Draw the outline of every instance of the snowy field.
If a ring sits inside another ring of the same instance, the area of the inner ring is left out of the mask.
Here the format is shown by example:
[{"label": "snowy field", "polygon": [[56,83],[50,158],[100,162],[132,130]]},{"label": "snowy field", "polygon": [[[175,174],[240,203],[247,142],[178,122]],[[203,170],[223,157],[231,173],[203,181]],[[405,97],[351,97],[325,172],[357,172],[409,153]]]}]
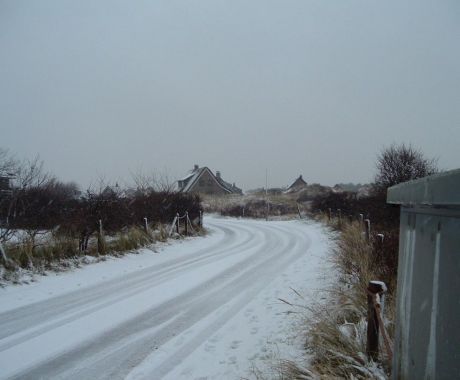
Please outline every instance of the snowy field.
[{"label": "snowy field", "polygon": [[318,290],[329,282],[331,274],[326,258],[330,243],[327,232],[317,223],[301,221],[259,221],[208,217],[204,222],[210,233],[207,237],[190,239],[165,246],[157,252],[145,249],[118,259],[110,259],[68,273],[50,274],[29,285],[10,286],[0,290],[0,378],[27,379],[229,379],[251,378],[251,366],[263,369],[276,357],[291,359],[303,354],[299,322],[290,312],[296,311],[278,299],[300,302],[291,287],[302,293],[308,302],[318,302]]}]

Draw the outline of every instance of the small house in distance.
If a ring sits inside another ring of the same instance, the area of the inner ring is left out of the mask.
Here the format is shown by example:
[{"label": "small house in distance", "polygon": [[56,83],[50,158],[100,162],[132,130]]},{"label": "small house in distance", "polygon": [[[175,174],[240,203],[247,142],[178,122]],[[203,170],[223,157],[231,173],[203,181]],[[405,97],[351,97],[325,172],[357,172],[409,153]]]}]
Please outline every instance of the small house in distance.
[{"label": "small house in distance", "polygon": [[290,193],[297,192],[303,189],[307,186],[307,184],[303,179],[302,175],[301,175],[287,188],[286,193]]},{"label": "small house in distance", "polygon": [[219,171],[214,175],[208,167],[200,167],[196,164],[193,170],[185,177],[178,181],[178,192],[194,193],[198,193],[210,195],[242,194],[242,190],[235,185],[235,183],[231,184],[223,180]]}]

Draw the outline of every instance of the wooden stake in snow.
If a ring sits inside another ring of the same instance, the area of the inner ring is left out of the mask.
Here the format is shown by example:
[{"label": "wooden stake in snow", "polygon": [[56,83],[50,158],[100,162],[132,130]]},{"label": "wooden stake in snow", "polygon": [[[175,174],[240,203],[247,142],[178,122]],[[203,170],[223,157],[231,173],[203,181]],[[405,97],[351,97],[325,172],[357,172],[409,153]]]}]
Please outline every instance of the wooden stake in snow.
[{"label": "wooden stake in snow", "polygon": [[383,282],[375,281],[370,281],[368,285],[367,292],[368,309],[367,318],[367,341],[366,350],[368,358],[374,360],[378,359],[379,351],[379,321],[377,313],[379,312],[375,307],[377,303],[380,304],[379,300],[377,300],[378,295],[386,292],[386,287]]},{"label": "wooden stake in snow", "polygon": [[150,232],[147,230],[149,230],[148,225],[148,221],[147,217],[142,218],[144,219],[144,229],[146,233]]},{"label": "wooden stake in snow", "polygon": [[185,235],[188,236],[188,219],[189,219],[188,215],[188,211],[186,211],[185,214]]},{"label": "wooden stake in snow", "polygon": [[105,254],[106,252],[106,246],[103,233],[103,224],[101,218],[99,221],[99,233],[97,237],[98,253],[99,254]]},{"label": "wooden stake in snow", "polygon": [[370,221],[369,219],[365,219],[364,221],[365,223],[365,227],[366,241],[369,242],[370,240]]},{"label": "wooden stake in snow", "polygon": [[3,246],[1,242],[0,243],[0,253],[3,261],[5,262],[7,261],[7,257]]},{"label": "wooden stake in snow", "polygon": [[390,362],[392,361],[393,351],[393,343],[389,337],[383,321],[384,299],[384,294],[387,290],[386,283],[379,281],[370,281],[367,290],[368,309],[367,332],[367,343],[366,347],[368,358],[374,360],[378,359],[379,351],[379,332],[381,333],[384,341],[384,345]]}]

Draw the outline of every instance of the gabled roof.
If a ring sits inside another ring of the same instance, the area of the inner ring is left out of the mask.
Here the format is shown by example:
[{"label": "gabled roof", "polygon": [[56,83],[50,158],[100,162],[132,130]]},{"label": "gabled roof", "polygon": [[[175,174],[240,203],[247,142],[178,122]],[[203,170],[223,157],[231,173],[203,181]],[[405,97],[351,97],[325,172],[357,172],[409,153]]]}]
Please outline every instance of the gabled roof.
[{"label": "gabled roof", "polygon": [[195,166],[195,168],[191,171],[183,178],[177,182],[183,182],[182,187],[177,190],[182,192],[186,192],[190,191],[197,182],[202,177],[204,173],[208,172],[217,185],[221,188],[226,192],[230,194],[233,193],[238,193],[242,194],[242,190],[235,186],[225,181],[221,178],[213,174],[211,170],[207,167],[199,167]]},{"label": "gabled roof", "polygon": [[182,181],[186,182],[184,187],[180,191],[185,192],[189,191],[205,172],[209,172],[211,176],[215,181],[219,187],[220,187],[225,191],[229,193],[233,192],[232,191],[219,182],[216,176],[211,172],[209,168],[205,167],[200,167],[202,168],[197,168],[195,169],[187,176]]},{"label": "gabled roof", "polygon": [[293,190],[294,189],[303,187],[307,186],[307,184],[303,179],[301,174],[288,188],[287,191]]},{"label": "gabled roof", "polygon": [[219,177],[215,177],[215,178],[222,186],[226,188],[232,193],[238,193],[242,194],[242,189],[241,189],[234,185],[236,184],[231,184],[225,181],[221,178]]}]

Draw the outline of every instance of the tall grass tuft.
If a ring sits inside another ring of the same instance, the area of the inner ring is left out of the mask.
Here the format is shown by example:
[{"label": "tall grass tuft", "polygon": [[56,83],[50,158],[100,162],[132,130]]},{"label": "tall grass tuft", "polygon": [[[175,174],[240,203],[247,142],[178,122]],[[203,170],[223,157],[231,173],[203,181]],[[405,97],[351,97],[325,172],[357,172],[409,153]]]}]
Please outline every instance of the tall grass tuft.
[{"label": "tall grass tuft", "polygon": [[147,245],[152,244],[155,240],[151,234],[144,231],[144,229],[137,227],[131,227],[126,231],[121,233],[112,241],[108,245],[109,251],[121,252],[134,250]]},{"label": "tall grass tuft", "polygon": [[[381,269],[378,264],[372,246],[372,242],[367,241],[358,222],[345,224],[333,255],[333,261],[340,276],[339,281],[331,291],[329,303],[314,308],[307,320],[307,331],[306,347],[312,355],[312,369],[319,378],[370,379],[387,379],[390,371],[390,364],[386,359],[384,350],[380,350],[381,354],[381,360],[379,364],[368,360],[366,355],[367,305],[366,289],[370,280],[382,280],[386,282],[393,282],[392,278],[383,278]],[[388,294],[385,308],[386,322],[390,335],[394,334],[392,324],[394,309],[392,294]]]}]

